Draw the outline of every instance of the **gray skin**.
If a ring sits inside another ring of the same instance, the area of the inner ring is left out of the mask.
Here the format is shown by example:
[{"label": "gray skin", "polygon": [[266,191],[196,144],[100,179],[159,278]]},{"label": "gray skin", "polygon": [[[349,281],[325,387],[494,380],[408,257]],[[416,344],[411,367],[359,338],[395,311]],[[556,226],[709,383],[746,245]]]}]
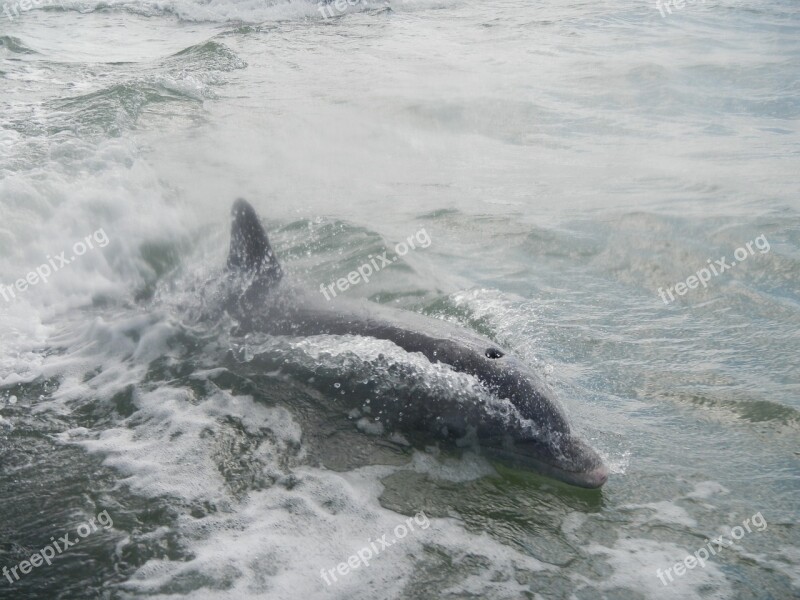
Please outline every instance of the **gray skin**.
[{"label": "gray skin", "polygon": [[[282,271],[253,208],[245,200],[237,200],[232,209],[231,248],[227,266],[239,292],[229,299],[228,310],[238,322],[241,332],[257,331],[276,336],[355,335],[390,341],[409,353],[421,353],[432,363],[444,363],[454,370],[475,377],[499,402],[491,407],[480,401],[469,401],[456,395],[427,402],[421,398],[411,398],[408,404],[380,398],[371,406],[381,412],[383,426],[402,432],[421,433],[443,440],[474,440],[486,456],[508,465],[538,472],[578,487],[599,488],[608,478],[608,469],[594,450],[573,434],[561,408],[543,382],[522,363],[492,342],[443,321],[370,303],[370,307],[327,302],[296,289],[282,280]],[[505,404],[506,410],[496,409]]]}]

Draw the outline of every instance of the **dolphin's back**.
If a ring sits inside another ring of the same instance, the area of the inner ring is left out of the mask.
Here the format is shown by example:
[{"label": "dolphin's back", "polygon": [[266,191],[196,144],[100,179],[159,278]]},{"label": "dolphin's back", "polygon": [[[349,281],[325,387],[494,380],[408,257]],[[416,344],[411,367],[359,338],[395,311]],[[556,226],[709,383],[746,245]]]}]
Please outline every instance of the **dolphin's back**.
[{"label": "dolphin's back", "polygon": [[[476,377],[487,389],[498,397],[510,400],[523,418],[537,422],[550,431],[569,433],[569,425],[560,407],[552,398],[543,382],[521,362],[490,341],[443,321],[414,313],[379,306],[368,309],[358,304],[337,303],[333,306],[319,306],[312,301],[306,305],[298,295],[292,293],[292,302],[285,297],[278,299],[286,290],[276,288],[266,299],[268,306],[263,307],[259,317],[249,316],[246,328],[274,335],[304,336],[323,335],[356,335],[390,341],[407,352],[421,353],[432,363],[444,363],[456,370]],[[276,298],[271,303],[268,297],[274,294]]]}]

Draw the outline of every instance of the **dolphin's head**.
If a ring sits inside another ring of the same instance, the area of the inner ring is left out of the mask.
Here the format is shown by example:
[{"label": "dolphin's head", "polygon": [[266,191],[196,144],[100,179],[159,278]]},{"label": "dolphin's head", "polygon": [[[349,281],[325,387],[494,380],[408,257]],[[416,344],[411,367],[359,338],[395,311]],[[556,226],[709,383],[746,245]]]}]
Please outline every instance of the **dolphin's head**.
[{"label": "dolphin's head", "polygon": [[488,429],[489,436],[479,437],[479,442],[484,454],[507,465],[541,473],[572,485],[587,488],[597,488],[602,486],[608,478],[608,470],[597,452],[573,433],[563,409],[550,388],[518,361],[505,355],[502,351],[495,349],[491,353],[487,350],[486,356],[492,358],[492,364],[498,368],[492,378],[495,392],[501,397],[509,398],[519,412],[520,417],[531,426],[519,425],[507,428],[499,434],[496,429]]}]

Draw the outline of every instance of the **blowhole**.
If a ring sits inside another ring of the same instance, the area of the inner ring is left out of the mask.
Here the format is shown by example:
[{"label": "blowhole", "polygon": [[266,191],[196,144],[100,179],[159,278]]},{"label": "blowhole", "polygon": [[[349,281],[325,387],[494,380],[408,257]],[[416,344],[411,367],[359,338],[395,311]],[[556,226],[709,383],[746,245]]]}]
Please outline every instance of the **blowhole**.
[{"label": "blowhole", "polygon": [[503,352],[496,348],[488,348],[485,352],[485,356],[488,358],[492,359],[496,359],[501,357],[505,355]]}]

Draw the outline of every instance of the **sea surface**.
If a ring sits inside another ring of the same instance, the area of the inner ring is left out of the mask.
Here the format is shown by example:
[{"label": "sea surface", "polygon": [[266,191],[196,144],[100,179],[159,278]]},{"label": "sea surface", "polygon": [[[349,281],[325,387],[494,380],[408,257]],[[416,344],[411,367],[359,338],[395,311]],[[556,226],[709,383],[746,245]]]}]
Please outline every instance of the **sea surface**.
[{"label": "sea surface", "polygon": [[[13,569],[66,534],[75,542],[47,563],[0,577],[0,599],[390,599],[585,600],[800,599],[800,7],[795,0],[710,0],[658,8],[654,0],[417,0],[321,5],[303,0],[29,1],[0,5],[0,567]],[[388,343],[356,337],[242,338],[209,291],[223,272],[229,241],[229,208],[236,197],[246,197],[260,213],[288,279],[313,290],[331,283],[424,229],[431,240],[341,294],[451,321],[503,345],[544,377],[560,398],[576,431],[602,454],[612,473],[602,490],[581,490],[492,463],[472,448],[413,444],[336,408],[354,375],[400,401],[419,388],[454,394],[472,382]],[[721,535],[730,543],[693,568],[689,559]],[[367,565],[335,570],[365,548],[378,549]]]}]

